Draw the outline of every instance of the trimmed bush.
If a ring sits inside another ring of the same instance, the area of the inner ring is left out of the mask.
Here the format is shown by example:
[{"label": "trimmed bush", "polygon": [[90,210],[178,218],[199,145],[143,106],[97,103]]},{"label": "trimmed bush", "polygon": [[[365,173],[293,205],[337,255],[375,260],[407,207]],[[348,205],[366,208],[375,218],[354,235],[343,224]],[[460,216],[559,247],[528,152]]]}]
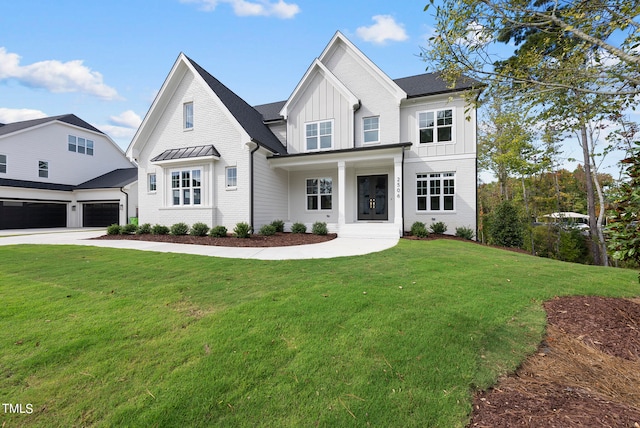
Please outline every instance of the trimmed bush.
[{"label": "trimmed bush", "polygon": [[136,234],[137,230],[138,230],[138,226],[134,224],[127,224],[121,227],[121,233],[124,234],[133,235],[131,234]]},{"label": "trimmed bush", "polygon": [[189,232],[191,236],[201,236],[199,237],[206,236],[209,232],[209,228],[207,224],[200,222],[198,222],[193,224]]},{"label": "trimmed bush", "polygon": [[237,223],[234,229],[234,233],[236,237],[241,238],[249,238],[251,234],[251,228],[249,224],[245,222],[239,222],[241,223]]},{"label": "trimmed bush", "polygon": [[443,222],[435,222],[437,223],[432,223],[430,227],[431,232],[435,234],[443,234],[447,231],[447,227],[445,223]]},{"label": "trimmed bush", "polygon": [[122,233],[122,230],[119,224],[113,224],[107,227],[107,235],[118,235]]},{"label": "trimmed bush", "polygon": [[490,227],[490,243],[499,246],[521,248],[524,242],[523,235],[523,225],[516,207],[508,200],[499,204],[493,212]]},{"label": "trimmed bush", "polygon": [[327,235],[328,231],[326,222],[315,222],[312,226],[312,233],[316,235]]},{"label": "trimmed bush", "polygon": [[271,224],[267,225],[263,225],[260,229],[259,232],[260,235],[267,236],[272,236],[276,234],[276,227]]},{"label": "trimmed bush", "polygon": [[411,229],[410,231],[411,235],[421,238],[423,238],[427,237],[429,233],[428,232],[424,223],[416,221],[412,224]]},{"label": "trimmed bush", "polygon": [[189,227],[186,223],[182,222],[180,222],[171,226],[170,231],[171,234],[175,236],[180,236],[187,235],[188,231],[189,231]]},{"label": "trimmed bush", "polygon": [[149,223],[145,223],[141,225],[140,225],[136,233],[141,235],[144,234],[150,234],[151,232],[151,224]]},{"label": "trimmed bush", "polygon": [[217,237],[221,238],[226,237],[228,232],[226,227],[224,226],[216,226],[212,228],[211,229],[209,233],[211,237]]},{"label": "trimmed bush", "polygon": [[151,233],[154,235],[165,235],[169,234],[170,229],[166,226],[158,224],[155,224],[151,229]]},{"label": "trimmed bush", "polygon": [[271,224],[274,228],[275,226],[276,232],[282,233],[283,232],[284,232],[285,223],[281,220],[274,220]]},{"label": "trimmed bush", "polygon": [[456,229],[455,236],[460,237],[464,239],[471,240],[473,240],[475,233],[473,229],[469,227],[463,227],[457,227]]},{"label": "trimmed bush", "polygon": [[297,222],[292,225],[291,230],[292,233],[306,233],[307,228],[305,224],[298,222]]}]

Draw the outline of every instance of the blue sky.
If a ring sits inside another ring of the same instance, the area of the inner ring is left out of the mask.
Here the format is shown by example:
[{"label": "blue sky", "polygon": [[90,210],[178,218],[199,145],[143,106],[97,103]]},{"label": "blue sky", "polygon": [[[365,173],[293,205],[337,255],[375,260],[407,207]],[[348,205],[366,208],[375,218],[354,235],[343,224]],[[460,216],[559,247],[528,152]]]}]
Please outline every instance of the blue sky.
[{"label": "blue sky", "polygon": [[59,0],[53,1],[23,0],[4,2],[0,22],[0,122],[5,123],[61,114],[73,113],[107,133],[125,150],[180,52],[185,53],[249,103],[254,105],[287,99],[313,60],[319,55],[337,30],[342,32],[393,79],[425,72],[427,64],[418,57],[421,46],[426,46],[431,29],[431,12],[422,11],[428,0],[404,0],[396,2],[377,0],[322,1],[300,0],[120,0],[102,1]]}]

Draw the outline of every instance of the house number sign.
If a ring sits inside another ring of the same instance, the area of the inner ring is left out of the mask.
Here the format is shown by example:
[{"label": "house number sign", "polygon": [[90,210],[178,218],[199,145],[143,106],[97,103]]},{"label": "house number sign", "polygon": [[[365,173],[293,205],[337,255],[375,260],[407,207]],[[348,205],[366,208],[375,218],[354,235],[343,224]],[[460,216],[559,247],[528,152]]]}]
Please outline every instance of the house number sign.
[{"label": "house number sign", "polygon": [[396,198],[401,198],[401,179],[400,177],[396,177]]}]

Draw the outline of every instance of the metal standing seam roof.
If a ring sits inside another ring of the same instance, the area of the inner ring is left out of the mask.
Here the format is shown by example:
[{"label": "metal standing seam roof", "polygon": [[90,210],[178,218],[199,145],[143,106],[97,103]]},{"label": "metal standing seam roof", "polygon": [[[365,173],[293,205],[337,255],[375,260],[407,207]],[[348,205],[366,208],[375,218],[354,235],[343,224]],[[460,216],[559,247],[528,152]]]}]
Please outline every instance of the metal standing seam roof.
[{"label": "metal standing seam roof", "polygon": [[83,128],[97,133],[104,134],[103,132],[73,114],[65,114],[67,115],[62,115],[43,118],[4,124],[4,126],[0,126],[0,136],[10,134],[21,130],[26,129],[46,123],[55,121],[59,121]]},{"label": "metal standing seam roof", "polygon": [[162,161],[184,159],[213,156],[220,157],[219,153],[213,145],[203,145],[201,146],[197,146],[182,148],[168,149],[151,159],[151,162],[157,162]]}]

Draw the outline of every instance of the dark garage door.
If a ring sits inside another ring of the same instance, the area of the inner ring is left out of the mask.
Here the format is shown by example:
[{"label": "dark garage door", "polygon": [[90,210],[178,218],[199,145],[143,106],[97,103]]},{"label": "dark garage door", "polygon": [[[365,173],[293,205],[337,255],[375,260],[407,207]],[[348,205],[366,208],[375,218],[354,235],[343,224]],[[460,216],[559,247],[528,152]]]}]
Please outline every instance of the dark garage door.
[{"label": "dark garage door", "polygon": [[25,202],[19,201],[0,201],[0,229],[16,229],[39,228],[54,228],[67,226],[67,205],[63,203]]},{"label": "dark garage door", "polygon": [[112,224],[119,224],[119,203],[83,203],[83,227],[106,227]]}]

